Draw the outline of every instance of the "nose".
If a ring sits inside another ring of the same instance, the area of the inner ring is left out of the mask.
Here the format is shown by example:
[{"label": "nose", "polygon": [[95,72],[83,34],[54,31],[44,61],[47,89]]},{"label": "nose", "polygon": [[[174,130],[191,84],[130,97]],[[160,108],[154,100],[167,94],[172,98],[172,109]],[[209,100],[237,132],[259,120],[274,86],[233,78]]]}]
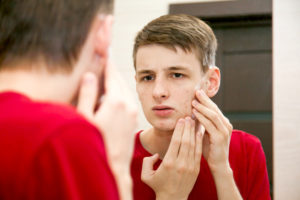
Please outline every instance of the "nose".
[{"label": "nose", "polygon": [[160,102],[168,98],[169,96],[169,92],[167,82],[161,78],[157,78],[155,81],[152,96],[153,94],[153,98],[157,101]]}]

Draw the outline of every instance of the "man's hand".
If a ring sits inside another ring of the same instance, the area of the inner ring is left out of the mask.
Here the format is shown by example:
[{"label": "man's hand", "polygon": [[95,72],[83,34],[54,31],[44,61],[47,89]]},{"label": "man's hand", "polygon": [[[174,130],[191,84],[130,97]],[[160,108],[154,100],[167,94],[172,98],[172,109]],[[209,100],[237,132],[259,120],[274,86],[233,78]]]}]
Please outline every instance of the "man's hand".
[{"label": "man's hand", "polygon": [[100,107],[95,110],[96,105],[98,102],[97,95],[99,88],[97,77],[92,73],[86,73],[83,78],[82,84],[80,90],[78,105],[78,110],[100,130],[104,139],[109,163],[112,170],[117,180],[122,199],[131,199],[131,187],[130,166],[134,145],[134,133],[137,123],[137,109],[130,97],[129,90],[127,89],[117,73],[113,68],[113,66],[107,66],[105,72],[105,96],[102,96]]},{"label": "man's hand", "polygon": [[156,199],[187,199],[194,185],[200,170],[200,163],[202,152],[202,134],[198,133],[195,134],[195,122],[189,117],[178,120],[167,152],[161,164],[157,170],[153,170],[153,166],[157,161],[159,157],[157,153],[151,157],[144,158],[141,179],[144,182],[154,190],[156,194]]},{"label": "man's hand", "polygon": [[229,154],[229,147],[230,139],[232,131],[232,126],[229,121],[222,113],[217,106],[202,90],[195,92],[197,100],[193,100],[192,104],[193,106],[193,113],[194,115],[201,125],[203,125],[206,131],[204,135],[203,142],[203,156],[207,161],[213,174],[215,170],[223,170],[229,167],[229,162],[228,158]]},{"label": "man's hand", "polygon": [[233,128],[229,120],[225,117],[217,106],[202,90],[198,90],[196,93],[197,100],[193,100],[192,104],[193,106],[193,113],[196,118],[200,124],[204,127],[206,131],[203,137],[203,156],[207,161],[215,181],[216,186],[219,200],[227,199],[226,200],[242,199],[234,180],[232,170],[229,163],[229,150],[230,140]]}]

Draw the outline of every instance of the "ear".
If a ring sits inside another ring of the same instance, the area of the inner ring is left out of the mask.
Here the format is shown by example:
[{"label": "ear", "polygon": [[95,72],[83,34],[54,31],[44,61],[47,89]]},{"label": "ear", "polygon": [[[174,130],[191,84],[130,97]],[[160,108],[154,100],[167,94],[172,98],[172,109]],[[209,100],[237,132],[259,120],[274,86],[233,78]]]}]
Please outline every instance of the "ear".
[{"label": "ear", "polygon": [[105,15],[101,14],[96,17],[96,30],[95,50],[98,55],[103,58],[108,58],[109,54],[109,49],[111,42],[112,32],[113,16],[111,15]]},{"label": "ear", "polygon": [[214,66],[215,67],[210,67],[206,73],[206,81],[205,85],[206,85],[205,89],[207,96],[211,98],[216,95],[220,87],[220,83],[221,79],[220,71],[218,67]]}]

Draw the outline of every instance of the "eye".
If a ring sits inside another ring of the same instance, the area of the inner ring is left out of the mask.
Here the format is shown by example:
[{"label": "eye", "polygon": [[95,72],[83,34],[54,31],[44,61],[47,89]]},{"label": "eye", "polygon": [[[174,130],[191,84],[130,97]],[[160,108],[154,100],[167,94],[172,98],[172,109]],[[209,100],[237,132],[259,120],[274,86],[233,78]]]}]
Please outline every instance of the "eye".
[{"label": "eye", "polygon": [[177,79],[178,78],[183,78],[185,76],[181,73],[172,73],[172,77]]},{"label": "eye", "polygon": [[142,76],[141,81],[150,81],[154,79],[155,78],[151,75],[148,75],[143,77]]}]

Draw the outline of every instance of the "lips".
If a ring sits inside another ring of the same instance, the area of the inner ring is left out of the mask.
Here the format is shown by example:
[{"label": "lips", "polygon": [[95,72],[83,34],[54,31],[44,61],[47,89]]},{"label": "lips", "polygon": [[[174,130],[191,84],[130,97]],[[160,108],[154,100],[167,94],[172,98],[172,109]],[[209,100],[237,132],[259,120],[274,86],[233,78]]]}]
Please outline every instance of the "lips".
[{"label": "lips", "polygon": [[174,112],[174,109],[171,107],[163,105],[156,105],[158,106],[154,106],[152,109],[157,116],[162,117],[166,117],[170,115]]}]

